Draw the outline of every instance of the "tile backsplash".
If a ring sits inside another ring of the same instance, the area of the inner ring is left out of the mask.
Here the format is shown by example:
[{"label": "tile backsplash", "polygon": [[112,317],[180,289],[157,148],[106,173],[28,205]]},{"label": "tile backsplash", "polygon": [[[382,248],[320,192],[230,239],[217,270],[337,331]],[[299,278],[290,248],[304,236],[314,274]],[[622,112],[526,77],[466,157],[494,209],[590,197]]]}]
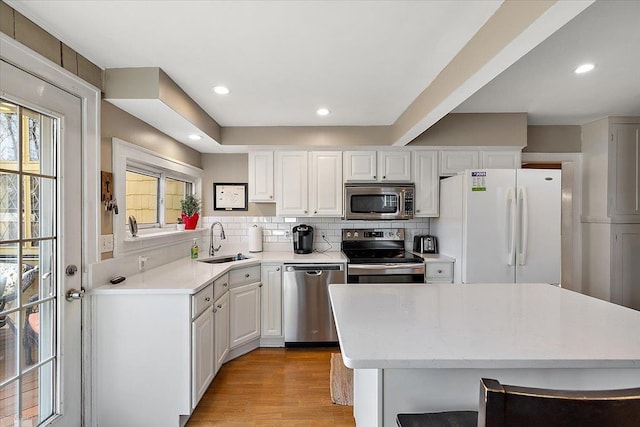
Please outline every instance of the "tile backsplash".
[{"label": "tile backsplash", "polygon": [[[342,229],[351,228],[405,228],[405,247],[411,249],[414,235],[429,234],[429,218],[398,221],[352,221],[329,217],[315,218],[302,217],[298,218],[285,217],[227,216],[221,217],[210,216],[202,218],[202,227],[209,228],[213,222],[219,221],[223,224],[228,244],[248,245],[248,228],[255,224],[263,229],[263,251],[284,251],[292,249],[291,236],[291,231],[294,226],[301,224],[306,224],[314,227],[314,249],[319,250],[340,251]],[[326,240],[321,238],[324,233]]]}]

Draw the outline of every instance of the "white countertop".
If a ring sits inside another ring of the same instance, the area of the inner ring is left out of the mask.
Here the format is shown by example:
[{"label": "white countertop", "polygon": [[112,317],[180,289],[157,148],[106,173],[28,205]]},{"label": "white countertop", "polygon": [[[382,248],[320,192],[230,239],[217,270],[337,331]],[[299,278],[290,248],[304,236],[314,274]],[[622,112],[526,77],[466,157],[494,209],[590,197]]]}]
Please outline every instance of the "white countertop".
[{"label": "white countertop", "polygon": [[597,368],[640,367],[640,312],[546,284],[404,285],[362,285],[330,285],[330,293],[344,361],[347,367],[380,369],[391,368]]},{"label": "white countertop", "polygon": [[[186,257],[162,266],[158,267],[127,277],[125,281],[116,285],[109,284],[97,287],[91,291],[91,295],[122,294],[194,294],[204,287],[212,280],[232,269],[271,262],[276,263],[314,263],[347,262],[342,252],[335,252],[315,253],[301,255],[290,252],[277,252],[243,253],[250,259],[219,264],[209,264],[190,259]],[[230,253],[219,253],[216,257],[235,255]],[[201,254],[200,259],[211,258],[205,254]]]}]

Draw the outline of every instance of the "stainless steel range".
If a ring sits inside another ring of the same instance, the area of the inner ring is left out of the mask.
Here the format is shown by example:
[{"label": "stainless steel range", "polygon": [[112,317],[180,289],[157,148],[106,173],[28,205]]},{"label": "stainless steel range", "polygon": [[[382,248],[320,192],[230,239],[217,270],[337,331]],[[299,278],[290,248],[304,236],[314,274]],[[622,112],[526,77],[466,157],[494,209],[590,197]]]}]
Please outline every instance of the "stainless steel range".
[{"label": "stainless steel range", "polygon": [[405,235],[403,227],[392,229],[343,229],[342,236],[342,251],[348,259],[347,268],[347,283],[424,283],[425,268],[423,259],[405,250]]}]

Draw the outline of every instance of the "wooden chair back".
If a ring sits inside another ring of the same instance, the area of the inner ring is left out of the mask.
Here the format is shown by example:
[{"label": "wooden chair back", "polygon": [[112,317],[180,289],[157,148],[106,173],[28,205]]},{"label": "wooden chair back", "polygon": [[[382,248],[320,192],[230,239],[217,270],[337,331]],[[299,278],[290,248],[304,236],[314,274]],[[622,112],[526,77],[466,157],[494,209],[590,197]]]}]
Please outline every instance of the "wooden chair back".
[{"label": "wooden chair back", "polygon": [[481,379],[478,427],[576,427],[635,427],[640,426],[640,388],[594,391],[574,391],[554,390],[506,385],[501,385],[496,379]]}]

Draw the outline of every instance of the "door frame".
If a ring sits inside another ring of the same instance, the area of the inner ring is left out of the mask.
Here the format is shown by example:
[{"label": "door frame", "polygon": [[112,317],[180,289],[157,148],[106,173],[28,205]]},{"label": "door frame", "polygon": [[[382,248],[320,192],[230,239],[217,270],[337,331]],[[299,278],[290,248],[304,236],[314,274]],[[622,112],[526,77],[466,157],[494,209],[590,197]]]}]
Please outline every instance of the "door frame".
[{"label": "door frame", "polygon": [[[98,240],[100,211],[99,194],[100,154],[100,112],[101,90],[8,36],[0,32],[0,57],[11,64],[80,98],[82,105],[82,126],[81,133],[83,152],[81,173],[83,178],[82,201],[83,210],[82,261],[82,283],[86,291],[90,291],[92,285],[89,280],[88,266],[99,261]],[[89,426],[93,425],[92,410],[92,384],[91,321],[91,305],[90,296],[86,296],[82,305],[82,380],[82,414],[83,424]]]},{"label": "door frame", "polygon": [[583,157],[582,153],[527,153],[523,152],[521,162],[545,162],[562,163],[569,162],[573,164],[573,191],[572,195],[573,203],[573,234],[572,238],[573,248],[573,288],[572,290],[583,293],[582,284],[582,232],[581,228],[582,220],[582,191]]}]

